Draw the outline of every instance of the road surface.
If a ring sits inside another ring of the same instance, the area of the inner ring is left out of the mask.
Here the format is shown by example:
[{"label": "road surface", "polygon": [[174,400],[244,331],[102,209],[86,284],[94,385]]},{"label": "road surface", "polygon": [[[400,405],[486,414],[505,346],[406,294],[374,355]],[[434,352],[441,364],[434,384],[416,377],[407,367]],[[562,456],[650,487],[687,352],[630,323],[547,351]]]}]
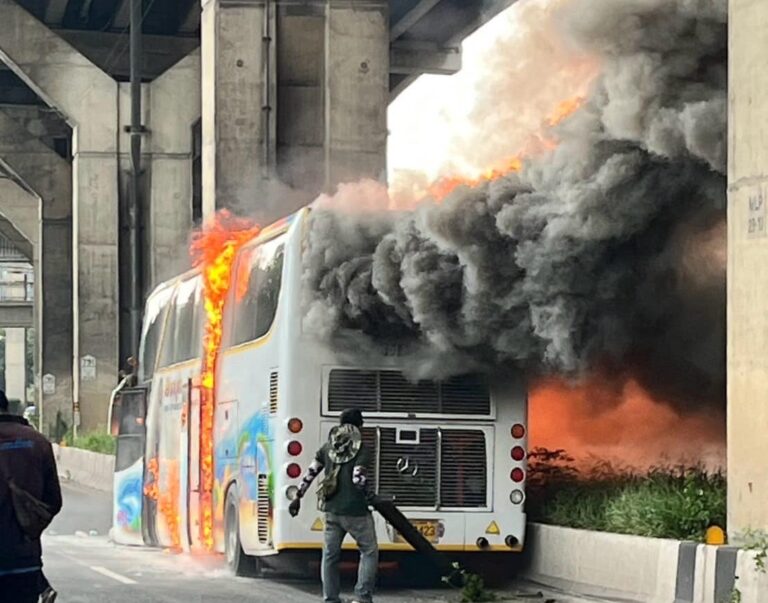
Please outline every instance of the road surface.
[{"label": "road surface", "polygon": [[[154,549],[117,546],[109,542],[107,535],[110,523],[111,501],[109,495],[63,483],[64,508],[44,537],[44,559],[46,576],[59,592],[60,603],[209,603],[246,601],[250,603],[316,603],[322,600],[317,579],[297,582],[235,578],[228,573],[220,556],[200,557],[188,555],[176,555]],[[454,602],[460,599],[455,591],[439,590],[384,590],[376,598],[377,603],[393,603],[397,602],[426,603]],[[517,592],[526,596],[516,597],[512,589],[508,600],[568,603],[580,603],[586,600],[549,592],[538,594],[539,588],[525,585],[516,585]]]}]

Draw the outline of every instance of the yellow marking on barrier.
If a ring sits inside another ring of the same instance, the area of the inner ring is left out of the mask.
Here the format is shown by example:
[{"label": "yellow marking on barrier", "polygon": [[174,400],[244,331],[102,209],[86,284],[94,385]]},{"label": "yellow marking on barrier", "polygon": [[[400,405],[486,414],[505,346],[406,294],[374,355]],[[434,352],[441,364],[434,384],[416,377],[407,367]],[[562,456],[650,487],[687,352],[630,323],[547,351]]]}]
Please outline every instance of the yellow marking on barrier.
[{"label": "yellow marking on barrier", "polygon": [[716,526],[710,526],[706,531],[706,535],[705,540],[707,545],[724,545],[726,542],[726,538],[724,530],[720,527],[715,525]]}]

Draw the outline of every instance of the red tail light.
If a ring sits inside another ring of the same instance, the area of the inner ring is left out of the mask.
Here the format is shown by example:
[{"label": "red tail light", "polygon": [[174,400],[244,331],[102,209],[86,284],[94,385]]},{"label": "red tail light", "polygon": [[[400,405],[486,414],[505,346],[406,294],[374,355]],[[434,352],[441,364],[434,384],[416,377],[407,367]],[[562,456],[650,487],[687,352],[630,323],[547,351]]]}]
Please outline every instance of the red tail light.
[{"label": "red tail light", "polygon": [[523,481],[525,475],[523,470],[519,468],[514,468],[512,471],[510,476],[512,480],[513,481],[518,483]]},{"label": "red tail light", "polygon": [[303,422],[298,418],[291,418],[288,422],[288,429],[291,433],[296,434],[300,432],[303,428]]},{"label": "red tail light", "polygon": [[516,439],[520,439],[524,437],[526,432],[525,427],[521,424],[515,424],[511,429],[511,433],[512,437]]},{"label": "red tail light", "polygon": [[292,463],[288,465],[286,471],[289,478],[295,479],[301,476],[301,467],[296,463]]},{"label": "red tail light", "polygon": [[511,456],[513,460],[517,461],[521,461],[525,458],[526,454],[524,448],[519,446],[515,446],[511,451]]},{"label": "red tail light", "polygon": [[290,456],[297,456],[301,454],[303,450],[302,444],[297,441],[292,441],[288,443],[287,450]]}]

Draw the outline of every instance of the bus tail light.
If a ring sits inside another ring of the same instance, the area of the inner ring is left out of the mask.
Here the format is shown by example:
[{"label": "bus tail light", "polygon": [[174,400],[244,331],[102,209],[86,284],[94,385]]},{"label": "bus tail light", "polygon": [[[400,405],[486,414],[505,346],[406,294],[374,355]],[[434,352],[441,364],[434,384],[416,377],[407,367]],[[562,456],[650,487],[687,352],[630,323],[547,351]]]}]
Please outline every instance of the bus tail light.
[{"label": "bus tail light", "polygon": [[294,485],[287,487],[285,492],[286,496],[289,501],[292,501],[297,498],[299,490],[297,486]]},{"label": "bus tail light", "polygon": [[514,468],[511,472],[510,476],[512,480],[513,481],[517,483],[521,482],[523,481],[525,476],[524,471],[520,468]]},{"label": "bus tail light", "polygon": [[482,537],[481,537],[476,540],[476,545],[479,549],[484,550],[488,548],[489,546],[489,542],[486,538]]},{"label": "bus tail light", "polygon": [[299,418],[293,417],[288,422],[288,429],[291,433],[296,434],[302,431],[303,427],[303,422]]},{"label": "bus tail light", "polygon": [[518,545],[519,541],[515,536],[511,535],[507,535],[505,539],[505,545],[511,549],[514,548]]},{"label": "bus tail light", "polygon": [[296,463],[292,463],[287,466],[286,471],[289,478],[295,479],[301,476],[301,467]]},{"label": "bus tail light", "polygon": [[287,448],[288,454],[291,456],[298,456],[302,453],[303,449],[302,445],[299,441],[295,441],[295,440],[288,443]]},{"label": "bus tail light", "polygon": [[516,439],[520,439],[524,437],[526,432],[525,427],[521,424],[515,424],[511,429],[511,433],[512,437]]},{"label": "bus tail light", "polygon": [[522,461],[525,457],[525,449],[519,446],[515,446],[511,451],[511,456],[513,460],[518,461]]},{"label": "bus tail light", "polygon": [[524,495],[522,490],[516,489],[510,493],[510,500],[513,504],[517,505],[522,503],[524,499]]}]

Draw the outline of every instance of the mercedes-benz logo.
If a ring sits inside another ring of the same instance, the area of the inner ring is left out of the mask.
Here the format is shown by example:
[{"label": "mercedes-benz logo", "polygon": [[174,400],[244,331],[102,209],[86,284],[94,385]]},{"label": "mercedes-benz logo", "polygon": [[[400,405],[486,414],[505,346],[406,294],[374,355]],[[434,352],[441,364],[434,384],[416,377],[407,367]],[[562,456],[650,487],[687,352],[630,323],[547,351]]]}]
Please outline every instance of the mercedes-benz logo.
[{"label": "mercedes-benz logo", "polygon": [[409,476],[416,477],[419,471],[419,467],[417,463],[413,462],[412,464],[410,457],[399,457],[396,464],[397,469],[400,474]]}]

